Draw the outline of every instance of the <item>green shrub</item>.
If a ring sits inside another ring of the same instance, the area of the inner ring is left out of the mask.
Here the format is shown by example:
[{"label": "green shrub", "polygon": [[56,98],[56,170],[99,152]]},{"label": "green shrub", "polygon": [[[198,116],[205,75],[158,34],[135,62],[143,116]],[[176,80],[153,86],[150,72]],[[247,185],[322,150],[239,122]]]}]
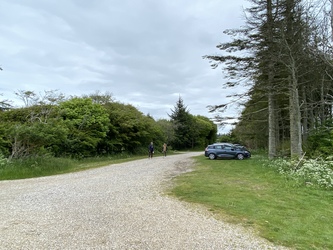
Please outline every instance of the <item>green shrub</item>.
[{"label": "green shrub", "polygon": [[0,153],[0,168],[2,168],[7,167],[10,163],[10,162],[4,155]]},{"label": "green shrub", "polygon": [[266,163],[267,166],[271,167],[276,168],[279,173],[285,176],[294,180],[297,185],[301,185],[314,186],[326,189],[333,189],[333,161],[326,161],[322,159],[308,159],[300,161],[294,161],[280,158]]},{"label": "green shrub", "polygon": [[304,146],[305,151],[306,151],[308,156],[312,158],[320,157],[324,157],[324,158],[328,157],[333,154],[332,153],[333,141],[333,121],[329,120],[322,126],[311,132]]}]

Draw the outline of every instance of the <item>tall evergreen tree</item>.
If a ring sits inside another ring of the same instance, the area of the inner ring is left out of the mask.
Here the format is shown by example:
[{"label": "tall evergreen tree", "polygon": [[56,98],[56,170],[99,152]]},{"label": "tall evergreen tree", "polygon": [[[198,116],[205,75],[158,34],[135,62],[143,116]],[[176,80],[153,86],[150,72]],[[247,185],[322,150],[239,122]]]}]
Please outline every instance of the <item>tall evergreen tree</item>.
[{"label": "tall evergreen tree", "polygon": [[[239,83],[242,77],[248,77],[253,84],[247,93],[248,101],[245,106],[241,119],[252,119],[259,114],[266,112],[266,117],[261,115],[267,122],[266,128],[268,139],[269,157],[272,158],[277,155],[277,146],[282,144],[287,137],[290,143],[290,155],[299,157],[302,153],[302,130],[302,124],[308,126],[305,111],[309,112],[301,107],[308,99],[308,94],[304,87],[308,85],[311,74],[309,66],[311,59],[308,47],[311,40],[310,23],[306,18],[305,11],[300,0],[250,0],[252,5],[246,12],[250,14],[247,20],[247,26],[242,29],[234,30],[227,33],[233,36],[232,42],[221,44],[217,46],[220,50],[231,53],[230,55],[208,56],[203,57],[211,61],[214,68],[222,63],[230,78]],[[224,108],[225,104],[213,106],[213,108]],[[237,85],[227,83],[228,88]],[[247,51],[246,56],[238,52]],[[245,122],[238,124],[245,127]],[[253,130],[253,134],[257,133]]]},{"label": "tall evergreen tree", "polygon": [[[257,114],[258,110],[266,110],[267,124],[263,133],[268,135],[269,156],[272,158],[276,155],[278,134],[277,105],[276,100],[279,89],[277,79],[277,67],[278,50],[276,42],[277,34],[279,32],[278,23],[278,14],[279,6],[278,1],[266,0],[250,0],[253,6],[246,10],[250,15],[247,19],[247,26],[242,29],[235,30],[227,33],[234,36],[238,33],[238,37],[234,38],[232,42],[216,46],[221,50],[232,53],[227,56],[206,56],[205,58],[218,62],[211,66],[216,67],[218,63],[223,63],[231,79],[242,77],[248,78],[247,82],[251,82],[252,86],[247,93],[247,97],[252,100],[245,105],[252,114]],[[247,56],[235,56],[235,51],[242,51],[245,50]],[[253,119],[253,115],[248,114],[240,119]],[[238,85],[227,83],[227,86],[233,87]],[[266,108],[261,105],[264,101],[266,104]],[[258,106],[257,110],[249,107]],[[258,130],[252,130],[254,135]]]},{"label": "tall evergreen tree", "polygon": [[172,143],[173,148],[178,149],[184,149],[191,148],[192,144],[191,137],[191,131],[192,118],[187,108],[188,107],[183,104],[183,100],[179,95],[179,98],[173,110],[171,109],[172,113],[168,116],[170,117],[174,127],[174,137]]}]

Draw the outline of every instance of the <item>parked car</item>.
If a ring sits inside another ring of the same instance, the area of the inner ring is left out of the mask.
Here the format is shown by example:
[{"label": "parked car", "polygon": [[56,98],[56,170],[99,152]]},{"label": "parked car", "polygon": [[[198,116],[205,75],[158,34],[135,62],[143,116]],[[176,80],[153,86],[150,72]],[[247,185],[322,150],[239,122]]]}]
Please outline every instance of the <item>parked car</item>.
[{"label": "parked car", "polygon": [[205,150],[205,156],[212,160],[219,158],[231,159],[235,159],[242,160],[246,158],[250,158],[252,156],[251,155],[250,151],[246,149],[247,148],[241,145],[236,145],[229,143],[215,143],[207,146]]}]

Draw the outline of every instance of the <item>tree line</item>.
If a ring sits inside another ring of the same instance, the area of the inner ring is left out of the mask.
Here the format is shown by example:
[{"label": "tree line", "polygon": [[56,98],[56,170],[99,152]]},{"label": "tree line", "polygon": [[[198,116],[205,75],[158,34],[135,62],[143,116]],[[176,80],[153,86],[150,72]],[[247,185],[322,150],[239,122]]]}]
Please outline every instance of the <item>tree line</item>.
[{"label": "tree line", "polygon": [[167,143],[170,149],[180,150],[198,148],[202,149],[208,144],[215,141],[217,130],[216,126],[208,117],[191,115],[180,97],[170,115],[170,119],[160,119],[156,121],[149,114],[145,115],[133,106],[114,101],[111,94],[97,92],[93,94],[79,97],[74,96],[66,98],[63,94],[53,91],[46,91],[39,95],[32,91],[21,91],[15,93],[24,103],[24,107],[16,108],[10,105],[10,101],[4,99],[0,103],[0,154],[9,158],[16,159],[35,156],[50,155],[57,157],[74,157],[78,158],[125,153],[134,154],[146,153],[148,145],[152,140],[156,147],[162,147],[163,143]]},{"label": "tree line", "polygon": [[236,103],[243,108],[237,124],[231,133],[236,135],[253,148],[263,148],[268,149],[268,157],[272,158],[282,155],[289,155],[293,157],[300,157],[306,153],[311,154],[328,154],[333,145],[333,121],[332,117],[333,91],[333,20],[332,15],[333,1],[318,0],[314,1],[298,0],[249,0],[251,6],[245,10],[246,25],[236,29],[224,31],[231,38],[230,42],[222,43],[216,46],[222,54],[203,56],[209,60],[213,69],[221,66],[228,79],[225,85],[230,88],[241,87],[247,91],[231,96],[233,101],[211,106],[211,111],[222,111],[216,118],[220,123],[228,123],[228,117],[223,117],[223,111],[232,104]]}]

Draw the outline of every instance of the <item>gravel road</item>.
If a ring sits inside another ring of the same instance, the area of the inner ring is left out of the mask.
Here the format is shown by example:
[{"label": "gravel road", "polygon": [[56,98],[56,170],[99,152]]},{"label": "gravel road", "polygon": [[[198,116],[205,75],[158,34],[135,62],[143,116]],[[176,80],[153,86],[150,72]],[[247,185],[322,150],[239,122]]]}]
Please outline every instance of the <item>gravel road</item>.
[{"label": "gravel road", "polygon": [[273,245],[240,227],[216,220],[206,211],[164,195],[163,190],[174,176],[189,170],[194,161],[190,157],[202,153],[187,153],[179,155],[139,160],[76,173],[31,179],[0,182],[0,249],[151,249],[155,250],[162,249],[197,249],[285,249]]}]

